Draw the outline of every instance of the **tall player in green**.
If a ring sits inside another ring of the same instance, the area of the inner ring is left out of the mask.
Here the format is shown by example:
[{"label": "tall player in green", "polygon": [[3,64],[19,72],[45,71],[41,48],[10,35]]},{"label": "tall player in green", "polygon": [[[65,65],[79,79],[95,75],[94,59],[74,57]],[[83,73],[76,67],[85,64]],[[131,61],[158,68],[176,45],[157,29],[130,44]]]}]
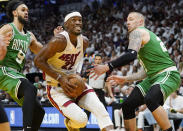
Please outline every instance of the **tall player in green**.
[{"label": "tall player in green", "polygon": [[23,116],[23,130],[26,131],[37,131],[40,126],[44,116],[44,111],[40,104],[36,98],[37,94],[37,90],[26,78],[22,73],[22,70],[25,63],[25,56],[28,49],[29,48],[33,53],[37,54],[40,49],[42,48],[42,44],[37,41],[34,35],[30,32],[24,29],[24,25],[28,22],[28,7],[22,2],[18,0],[13,0],[8,3],[7,8],[7,15],[12,19],[12,23],[7,24],[0,28],[0,36],[5,36],[9,33],[11,38],[9,45],[3,47],[1,54],[2,58],[4,55],[4,59],[0,61],[0,89],[4,90],[5,91],[21,106],[22,106]]},{"label": "tall player in green", "polygon": [[135,131],[136,129],[135,109],[141,105],[145,103],[162,129],[166,131],[173,131],[167,115],[165,111],[162,106],[166,98],[180,86],[180,75],[176,68],[175,64],[170,58],[166,48],[161,40],[155,34],[144,27],[144,23],[145,21],[144,16],[140,13],[136,12],[132,12],[128,15],[127,22],[128,29],[129,35],[129,43],[128,50],[125,54],[114,60],[110,62],[106,65],[99,65],[94,67],[91,71],[96,73],[94,75],[99,75],[109,70],[128,64],[132,61],[138,56],[140,62],[142,66],[142,68],[140,72],[127,76],[112,76],[107,79],[113,83],[122,84],[126,82],[140,80],[145,79],[141,83],[136,86],[128,98],[123,102],[122,106],[125,122],[125,128],[131,131]]}]

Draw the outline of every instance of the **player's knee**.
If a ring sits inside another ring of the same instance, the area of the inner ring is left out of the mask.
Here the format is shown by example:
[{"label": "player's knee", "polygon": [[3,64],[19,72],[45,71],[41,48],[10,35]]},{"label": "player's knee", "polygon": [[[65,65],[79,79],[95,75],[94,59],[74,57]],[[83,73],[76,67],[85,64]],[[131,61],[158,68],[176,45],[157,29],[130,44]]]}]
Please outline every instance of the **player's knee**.
[{"label": "player's knee", "polygon": [[104,106],[100,101],[96,106],[95,109],[92,110],[93,113],[98,116],[104,117],[108,116],[108,113]]},{"label": "player's knee", "polygon": [[76,124],[77,123],[76,125],[79,126],[74,128],[81,128],[85,127],[88,121],[88,118],[85,112],[82,113],[80,113],[78,118],[77,116]]},{"label": "player's knee", "polygon": [[122,106],[123,115],[125,120],[131,119],[135,117],[135,110],[133,106],[127,101],[125,101],[123,102],[121,108]]},{"label": "player's knee", "polygon": [[161,104],[162,106],[164,102],[163,97],[163,95],[161,91],[160,85],[158,84],[154,85],[153,85],[145,97],[144,100],[145,103],[151,112],[152,112],[157,109]]},{"label": "player's knee", "polygon": [[23,87],[24,91],[24,92],[28,92],[33,95],[37,95],[37,88],[30,83],[27,79],[20,79],[21,81],[20,87]]},{"label": "player's knee", "polygon": [[159,107],[159,105],[157,101],[156,102],[156,98],[155,100],[151,95],[146,95],[144,99],[145,103],[150,111],[152,112]]}]

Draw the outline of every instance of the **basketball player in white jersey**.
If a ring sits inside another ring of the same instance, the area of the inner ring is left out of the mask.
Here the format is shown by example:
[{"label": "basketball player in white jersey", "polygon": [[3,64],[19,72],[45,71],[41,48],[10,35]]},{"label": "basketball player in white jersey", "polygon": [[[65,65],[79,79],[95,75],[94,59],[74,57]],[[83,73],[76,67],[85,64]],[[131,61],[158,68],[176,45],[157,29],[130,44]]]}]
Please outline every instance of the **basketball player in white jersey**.
[{"label": "basketball player in white jersey", "polygon": [[109,131],[113,129],[113,124],[109,116],[109,115],[104,106],[99,100],[94,92],[92,88],[87,85],[86,84],[86,88],[81,95],[76,99],[72,99],[67,96],[64,92],[68,94],[75,93],[73,89],[74,85],[68,82],[67,75],[65,76],[61,75],[63,71],[66,74],[72,74],[76,73],[78,63],[82,60],[84,51],[87,47],[89,43],[87,38],[81,34],[82,28],[82,15],[78,12],[74,12],[67,14],[64,20],[64,26],[65,30],[58,35],[52,38],[48,44],[39,52],[35,59],[35,65],[46,73],[46,80],[48,85],[47,89],[48,97],[53,106],[55,106],[66,118],[64,122],[66,126],[69,131],[77,131],[81,128],[85,127],[87,123],[88,119],[86,113],[80,108],[83,108],[93,113],[97,119],[99,127],[103,131]]}]

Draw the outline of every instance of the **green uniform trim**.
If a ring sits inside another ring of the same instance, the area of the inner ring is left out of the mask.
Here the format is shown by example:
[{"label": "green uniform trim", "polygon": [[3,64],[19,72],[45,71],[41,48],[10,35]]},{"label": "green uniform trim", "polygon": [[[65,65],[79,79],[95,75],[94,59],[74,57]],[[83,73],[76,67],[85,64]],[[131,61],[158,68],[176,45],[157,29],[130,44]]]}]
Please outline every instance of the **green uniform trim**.
[{"label": "green uniform trim", "polygon": [[21,83],[20,78],[26,79],[26,77],[22,74],[13,70],[12,70],[7,67],[0,67],[0,89],[1,89],[8,93],[12,98],[13,99],[21,106],[22,106],[24,98],[18,99],[17,94],[18,94],[18,90]]},{"label": "green uniform trim", "polygon": [[177,90],[180,86],[181,81],[179,72],[177,71],[168,71],[161,73],[154,76],[150,78],[151,77],[148,77],[142,81],[142,82],[137,85],[137,86],[140,90],[143,96],[145,97],[145,96],[153,85],[159,84],[160,86],[161,91],[163,95],[164,101],[165,101],[168,96],[173,92]]}]

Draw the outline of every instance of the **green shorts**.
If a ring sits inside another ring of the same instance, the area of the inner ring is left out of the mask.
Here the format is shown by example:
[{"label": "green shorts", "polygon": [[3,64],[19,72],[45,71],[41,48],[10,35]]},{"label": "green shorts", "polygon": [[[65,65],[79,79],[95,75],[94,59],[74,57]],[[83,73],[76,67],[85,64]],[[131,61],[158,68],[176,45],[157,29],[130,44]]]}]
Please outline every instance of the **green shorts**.
[{"label": "green shorts", "polygon": [[18,89],[21,83],[20,78],[22,78],[26,79],[26,78],[22,73],[18,72],[17,71],[7,67],[0,67],[0,89],[3,90],[9,94],[13,100],[17,102],[20,106],[22,106],[24,99],[25,98],[18,99],[17,96]]},{"label": "green shorts", "polygon": [[178,71],[166,71],[168,72],[159,73],[161,74],[156,74],[156,75],[152,77],[148,77],[142,81],[142,82],[137,85],[137,86],[140,90],[143,96],[147,95],[146,94],[153,85],[158,84],[159,84],[164,98],[164,102],[168,96],[173,92],[180,87],[181,79],[180,80],[180,75]]}]

